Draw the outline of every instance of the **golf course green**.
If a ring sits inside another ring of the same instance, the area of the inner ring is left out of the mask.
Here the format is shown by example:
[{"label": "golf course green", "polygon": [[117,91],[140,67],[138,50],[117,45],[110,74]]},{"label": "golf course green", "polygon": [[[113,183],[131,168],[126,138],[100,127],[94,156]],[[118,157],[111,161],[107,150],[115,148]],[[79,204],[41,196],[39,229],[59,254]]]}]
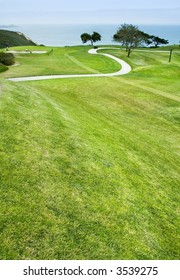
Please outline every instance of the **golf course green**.
[{"label": "golf course green", "polygon": [[[28,53],[20,53],[27,47],[14,47],[16,63],[7,70],[0,73],[0,224],[0,259],[71,260],[126,260],[130,259],[151,260],[174,260],[180,258],[179,181],[180,168],[178,147],[180,142],[179,125],[180,79],[180,50],[178,46],[170,46],[159,48],[140,48],[133,51],[128,58],[127,53],[123,48],[100,50],[126,61],[133,69],[126,75],[110,77],[87,77],[17,82],[9,81],[8,78],[48,75],[93,74],[112,73],[120,70],[120,65],[114,60],[102,55],[92,55],[88,53],[90,46],[60,47],[52,47],[36,46],[28,46]],[[171,62],[169,62],[170,49],[173,49]],[[47,51],[38,54],[32,51]]]}]

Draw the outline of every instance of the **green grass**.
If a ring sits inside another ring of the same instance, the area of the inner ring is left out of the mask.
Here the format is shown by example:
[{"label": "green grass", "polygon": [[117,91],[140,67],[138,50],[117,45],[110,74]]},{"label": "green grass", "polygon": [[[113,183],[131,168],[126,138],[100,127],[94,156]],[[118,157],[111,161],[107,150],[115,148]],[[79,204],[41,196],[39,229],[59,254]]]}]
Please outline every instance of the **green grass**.
[{"label": "green grass", "polygon": [[[28,69],[32,68],[39,60],[39,69],[31,69],[32,74],[42,68],[42,73],[50,74],[42,66],[47,63],[42,59],[45,55],[30,59],[28,55],[17,57],[21,64],[1,74],[0,87],[0,126],[1,136],[0,147],[1,171],[0,198],[1,202],[0,223],[0,259],[179,259],[179,156],[178,152],[179,136],[179,74],[180,58],[178,53],[173,58],[172,63],[168,63],[166,54],[132,52],[129,60],[124,52],[108,51],[122,58],[132,64],[133,71],[125,76],[109,78],[85,78],[15,83],[4,80],[3,76],[14,76],[26,74],[26,60]],[[60,62],[62,73],[87,73],[88,68],[104,72],[101,63],[106,66],[106,72],[116,71],[118,66],[104,57],[88,55],[86,46],[55,49],[50,59]],[[55,65],[54,73],[60,69]]]},{"label": "green grass", "polygon": [[[116,71],[118,71],[120,67],[117,62],[102,56],[99,56],[88,54],[88,50],[92,47],[69,47],[59,48],[55,47],[53,49],[53,53],[49,54],[21,54],[16,54],[16,63],[21,67],[12,67],[8,73],[4,73],[4,77],[10,77],[36,75],[62,74],[74,74],[97,73],[101,72],[106,73]],[[27,47],[28,50],[41,50],[49,52],[52,48],[37,46],[39,47]],[[27,48],[19,47],[14,48],[10,48],[13,50],[24,50]]]}]

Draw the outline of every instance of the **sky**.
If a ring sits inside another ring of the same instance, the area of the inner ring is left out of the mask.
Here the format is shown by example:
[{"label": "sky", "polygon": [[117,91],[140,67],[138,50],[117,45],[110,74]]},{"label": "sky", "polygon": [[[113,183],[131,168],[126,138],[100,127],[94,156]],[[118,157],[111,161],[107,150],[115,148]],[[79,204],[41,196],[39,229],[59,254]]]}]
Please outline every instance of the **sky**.
[{"label": "sky", "polygon": [[171,25],[180,25],[180,0],[151,0],[147,1],[143,0],[69,0],[0,0],[0,26],[12,24],[16,25],[21,24],[64,24],[120,24],[124,23],[139,24],[148,24]]}]

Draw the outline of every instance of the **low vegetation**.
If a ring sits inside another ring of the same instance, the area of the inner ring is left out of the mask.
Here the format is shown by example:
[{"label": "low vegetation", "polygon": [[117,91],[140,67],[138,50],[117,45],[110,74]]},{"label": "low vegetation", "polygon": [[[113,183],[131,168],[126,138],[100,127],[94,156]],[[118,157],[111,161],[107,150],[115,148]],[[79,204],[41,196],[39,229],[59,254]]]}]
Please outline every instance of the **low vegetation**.
[{"label": "low vegetation", "polygon": [[25,35],[20,32],[16,32],[2,29],[0,29],[0,48],[3,48],[15,46],[23,46],[36,45],[36,43],[31,40],[32,39],[26,37]]},{"label": "low vegetation", "polygon": [[9,69],[8,68],[7,66],[10,66],[14,64],[15,62],[15,58],[13,54],[11,53],[0,52],[0,73],[5,71]]},{"label": "low vegetation", "polygon": [[[20,65],[0,74],[0,162],[1,169],[0,184],[0,203],[1,207],[0,224],[0,259],[149,259],[179,259],[179,229],[179,165],[178,149],[179,141],[179,86],[180,54],[174,47],[171,64],[168,62],[169,52],[155,52],[149,49],[148,52],[141,49],[132,52],[130,59],[125,50],[119,49],[106,51],[127,61],[132,67],[132,72],[125,76],[113,77],[64,79],[14,83],[3,78],[32,75],[108,72],[117,71],[120,65],[106,57],[87,54],[89,47],[77,47],[55,48],[50,55],[29,53],[16,55],[16,61]],[[41,50],[41,47],[30,47],[30,50]],[[19,47],[14,50],[24,50]]]},{"label": "low vegetation", "polygon": [[8,70],[8,67],[0,63],[0,73],[5,71]]},{"label": "low vegetation", "polygon": [[15,62],[15,58],[13,54],[11,53],[0,52],[0,64],[2,64],[6,66],[10,66],[14,64]]}]

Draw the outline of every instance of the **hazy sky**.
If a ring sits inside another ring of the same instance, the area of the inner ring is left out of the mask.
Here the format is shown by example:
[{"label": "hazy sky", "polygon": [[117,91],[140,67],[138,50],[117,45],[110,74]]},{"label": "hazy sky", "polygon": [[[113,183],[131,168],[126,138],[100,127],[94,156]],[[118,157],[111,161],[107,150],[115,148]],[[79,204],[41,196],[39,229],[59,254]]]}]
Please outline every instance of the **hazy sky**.
[{"label": "hazy sky", "polygon": [[43,23],[68,23],[73,24],[84,23],[117,24],[125,23],[140,24],[180,24],[180,0],[151,0],[147,1],[143,0],[69,0],[0,0],[0,25],[8,24]]}]

